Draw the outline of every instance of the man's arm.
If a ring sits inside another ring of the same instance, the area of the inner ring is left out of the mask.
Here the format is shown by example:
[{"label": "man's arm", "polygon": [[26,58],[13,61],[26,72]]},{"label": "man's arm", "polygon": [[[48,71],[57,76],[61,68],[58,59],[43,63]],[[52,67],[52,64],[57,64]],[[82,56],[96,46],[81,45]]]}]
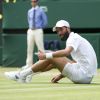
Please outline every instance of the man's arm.
[{"label": "man's arm", "polygon": [[42,13],[42,17],[43,23],[43,27],[44,29],[47,25],[48,21],[47,20],[47,16],[45,12],[43,10]]},{"label": "man's arm", "polygon": [[53,57],[60,57],[69,56],[73,49],[74,48],[70,46],[62,50],[59,50],[55,52],[53,52]]},{"label": "man's arm", "polygon": [[[73,49],[73,47],[70,46],[62,50],[59,50],[54,52],[46,53],[39,51],[38,56],[40,60],[43,60],[43,59],[48,59],[48,57],[47,56],[51,56],[51,57],[64,57],[70,55],[71,52],[72,52]],[[49,58],[50,58],[50,57]]]}]

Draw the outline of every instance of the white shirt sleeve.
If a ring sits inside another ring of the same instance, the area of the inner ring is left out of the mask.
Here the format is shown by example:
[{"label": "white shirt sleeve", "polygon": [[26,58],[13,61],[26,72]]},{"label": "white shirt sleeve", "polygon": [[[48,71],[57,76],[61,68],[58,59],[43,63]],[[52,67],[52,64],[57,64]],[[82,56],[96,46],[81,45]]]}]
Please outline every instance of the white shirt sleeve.
[{"label": "white shirt sleeve", "polygon": [[73,47],[74,51],[76,51],[78,47],[80,42],[79,43],[79,39],[73,37],[73,39],[71,36],[71,39],[70,37],[66,43],[66,47],[70,47],[69,46]]}]

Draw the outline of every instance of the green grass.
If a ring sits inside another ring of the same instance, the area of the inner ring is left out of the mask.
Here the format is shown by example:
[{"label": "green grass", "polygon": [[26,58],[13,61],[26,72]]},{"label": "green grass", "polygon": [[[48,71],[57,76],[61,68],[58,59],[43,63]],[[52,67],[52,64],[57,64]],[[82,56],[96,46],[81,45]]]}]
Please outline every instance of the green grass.
[{"label": "green grass", "polygon": [[53,84],[50,82],[53,76],[59,73],[57,70],[52,70],[48,72],[39,74],[33,77],[33,79],[31,83],[25,84],[18,83],[11,80],[6,79],[3,74],[6,71],[10,71],[18,69],[16,68],[5,68],[1,67],[0,70],[0,100],[100,100],[100,70],[98,70],[98,73],[94,78],[92,82],[92,84],[74,84],[69,80],[66,78],[62,79],[58,84]]}]

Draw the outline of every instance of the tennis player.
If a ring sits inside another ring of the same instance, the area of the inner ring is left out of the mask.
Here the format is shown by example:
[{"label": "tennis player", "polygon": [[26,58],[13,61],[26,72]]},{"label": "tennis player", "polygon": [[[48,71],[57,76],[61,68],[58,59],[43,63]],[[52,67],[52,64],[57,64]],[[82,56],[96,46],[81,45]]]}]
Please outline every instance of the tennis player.
[{"label": "tennis player", "polygon": [[[82,37],[78,34],[73,32],[71,32],[70,25],[67,21],[63,20],[61,20],[56,23],[57,24],[53,27],[53,31],[56,31],[59,36],[61,39],[62,40],[66,42],[66,46],[65,49],[52,52],[46,53],[39,51],[37,55],[40,60],[34,64],[30,67],[26,69],[16,73],[11,72],[7,72],[5,73],[6,77],[11,78],[9,79],[15,80],[21,82],[26,82],[26,78],[28,74],[29,75],[33,74],[34,75],[39,73],[37,72],[44,72],[56,67],[60,72],[60,74],[55,76],[51,81],[51,82],[56,83],[61,79],[65,77],[69,78],[73,83],[86,84],[92,83],[91,82],[93,78],[96,73],[97,69],[97,60],[95,52],[92,46],[86,39]],[[68,56],[70,55],[72,56],[72,60],[68,59],[67,56]]]}]

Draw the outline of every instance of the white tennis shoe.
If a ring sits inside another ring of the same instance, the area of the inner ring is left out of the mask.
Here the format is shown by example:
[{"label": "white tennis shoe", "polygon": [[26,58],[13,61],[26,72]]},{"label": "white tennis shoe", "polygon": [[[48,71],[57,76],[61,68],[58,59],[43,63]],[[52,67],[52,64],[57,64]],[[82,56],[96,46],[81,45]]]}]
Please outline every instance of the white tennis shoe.
[{"label": "white tennis shoe", "polygon": [[18,71],[12,71],[10,72],[6,72],[4,73],[6,77],[7,78],[11,80],[18,81],[16,82],[22,83],[26,83],[26,77],[22,77],[20,76],[20,72]]}]

